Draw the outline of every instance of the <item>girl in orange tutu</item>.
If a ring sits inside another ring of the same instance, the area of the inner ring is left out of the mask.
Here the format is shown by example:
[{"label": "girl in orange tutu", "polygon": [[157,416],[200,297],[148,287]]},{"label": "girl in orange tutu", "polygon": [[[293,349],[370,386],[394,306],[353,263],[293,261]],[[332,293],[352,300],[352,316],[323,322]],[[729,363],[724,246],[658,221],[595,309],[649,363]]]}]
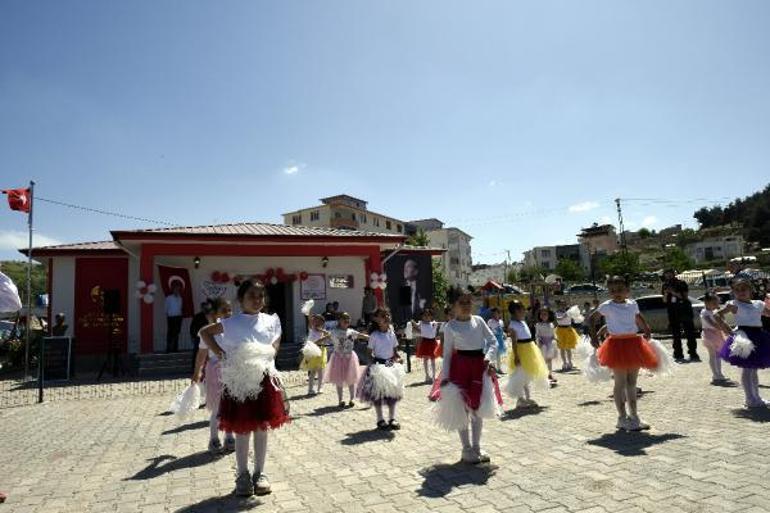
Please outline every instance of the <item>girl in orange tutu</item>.
[{"label": "girl in orange tutu", "polygon": [[426,383],[433,383],[436,377],[436,358],[439,353],[438,330],[439,326],[433,317],[433,310],[430,308],[426,308],[422,311],[420,323],[413,322],[414,328],[419,331],[420,337],[420,341],[417,346],[417,350],[415,356],[423,360]]},{"label": "girl in orange tutu", "polygon": [[[612,369],[614,377],[614,399],[618,414],[617,428],[629,431],[648,430],[650,426],[639,418],[637,410],[637,380],[640,368],[653,370],[658,368],[660,364],[659,352],[649,341],[651,337],[649,325],[641,314],[636,302],[629,298],[629,285],[623,277],[612,276],[607,283],[611,299],[602,303],[590,316],[590,334],[593,346],[598,347],[597,358],[601,365]],[[605,317],[608,335],[601,345],[596,330],[600,317]],[[641,329],[643,336],[637,334]]]}]

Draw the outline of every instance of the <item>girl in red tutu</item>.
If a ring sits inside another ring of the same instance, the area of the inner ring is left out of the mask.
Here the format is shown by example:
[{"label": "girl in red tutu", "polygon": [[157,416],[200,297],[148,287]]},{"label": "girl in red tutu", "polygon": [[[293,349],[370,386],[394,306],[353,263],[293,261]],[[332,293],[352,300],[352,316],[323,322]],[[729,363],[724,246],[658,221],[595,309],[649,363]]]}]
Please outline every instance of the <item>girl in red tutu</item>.
[{"label": "girl in red tutu", "polygon": [[414,327],[419,331],[420,339],[415,356],[423,360],[426,383],[431,383],[435,380],[436,374],[436,360],[438,348],[438,323],[433,320],[433,309],[427,308],[422,311],[421,319],[419,323],[413,323]]},{"label": "girl in red tutu", "polygon": [[[601,365],[612,369],[614,378],[614,399],[618,414],[617,428],[629,431],[648,430],[650,426],[639,418],[637,410],[637,380],[640,368],[654,370],[658,368],[661,362],[661,351],[649,342],[651,335],[649,326],[639,310],[637,303],[629,297],[629,287],[624,277],[612,276],[607,283],[611,299],[602,303],[590,316],[590,333],[593,346],[598,347],[597,358]],[[598,321],[600,317],[605,317],[608,335],[601,347],[596,330]],[[643,337],[638,334],[639,330],[643,331]]]},{"label": "girl in red tutu", "polygon": [[499,416],[502,399],[497,382],[497,375],[494,364],[497,351],[497,339],[482,317],[472,315],[472,298],[469,292],[455,297],[454,306],[455,318],[444,324],[443,362],[441,386],[434,409],[436,424],[448,431],[458,431],[462,445],[462,462],[476,464],[490,461],[490,457],[480,446],[484,418],[495,418]]},{"label": "girl in red tutu", "polygon": [[[269,315],[261,312],[266,303],[266,292],[263,284],[254,280],[246,280],[239,286],[237,294],[242,312],[203,328],[200,333],[201,338],[221,362],[221,380],[223,388],[219,411],[220,430],[235,432],[236,436],[235,445],[237,471],[236,494],[242,496],[270,494],[271,488],[264,469],[267,450],[267,431],[289,423],[288,404],[285,400],[280,376],[275,368],[274,359],[279,347],[282,334],[280,320],[276,315]],[[250,475],[248,469],[249,444],[252,438],[254,446],[254,474]],[[215,340],[217,335],[222,335],[220,341]]]},{"label": "girl in red tutu", "polygon": [[[203,378],[206,389],[206,406],[210,413],[209,427],[210,435],[208,448],[209,452],[216,455],[223,451],[223,447],[219,437],[219,427],[218,414],[222,388],[220,380],[220,363],[215,353],[208,349],[205,343],[201,340],[197,355],[192,379],[193,383],[199,383]],[[229,301],[220,298],[208,299],[204,304],[204,311],[210,324],[220,319],[231,317],[232,307]],[[232,432],[226,432],[224,450],[230,452],[234,450],[235,442]],[[215,338],[220,344],[222,335],[216,335]],[[205,364],[205,375],[203,372]]]}]

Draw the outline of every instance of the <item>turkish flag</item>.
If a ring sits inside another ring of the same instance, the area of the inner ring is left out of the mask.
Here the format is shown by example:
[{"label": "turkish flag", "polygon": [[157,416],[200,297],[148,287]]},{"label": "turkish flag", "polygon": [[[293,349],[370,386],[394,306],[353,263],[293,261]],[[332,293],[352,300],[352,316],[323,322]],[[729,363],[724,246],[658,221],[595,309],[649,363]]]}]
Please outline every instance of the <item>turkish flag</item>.
[{"label": "turkish flag", "polygon": [[30,212],[31,206],[30,189],[26,188],[27,189],[15,189],[3,190],[2,192],[8,196],[9,207],[13,210],[28,213]]},{"label": "turkish flag", "polygon": [[194,314],[192,287],[188,270],[184,268],[180,268],[163,266],[158,266],[159,275],[162,289],[165,295],[168,296],[172,294],[174,284],[177,283],[183,288],[180,292],[183,301],[182,308],[182,313],[183,317],[192,317]]}]

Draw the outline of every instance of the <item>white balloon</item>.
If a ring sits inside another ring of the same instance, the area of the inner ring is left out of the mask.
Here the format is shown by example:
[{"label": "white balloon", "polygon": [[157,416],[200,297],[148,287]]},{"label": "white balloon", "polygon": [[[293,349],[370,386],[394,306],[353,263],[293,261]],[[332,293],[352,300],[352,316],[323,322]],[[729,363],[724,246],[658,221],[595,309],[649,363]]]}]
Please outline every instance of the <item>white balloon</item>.
[{"label": "white balloon", "polygon": [[156,292],[157,288],[155,284],[151,284],[147,285],[147,291],[151,293],[152,293]]},{"label": "white balloon", "polygon": [[372,272],[370,276],[371,280],[377,280],[378,278],[378,273],[374,272]]},{"label": "white balloon", "polygon": [[142,289],[146,287],[147,285],[144,280],[139,280],[136,285],[137,290],[138,289]]},{"label": "white balloon", "polygon": [[143,301],[148,304],[150,304],[154,302],[154,297],[153,295],[148,293],[143,296]]}]

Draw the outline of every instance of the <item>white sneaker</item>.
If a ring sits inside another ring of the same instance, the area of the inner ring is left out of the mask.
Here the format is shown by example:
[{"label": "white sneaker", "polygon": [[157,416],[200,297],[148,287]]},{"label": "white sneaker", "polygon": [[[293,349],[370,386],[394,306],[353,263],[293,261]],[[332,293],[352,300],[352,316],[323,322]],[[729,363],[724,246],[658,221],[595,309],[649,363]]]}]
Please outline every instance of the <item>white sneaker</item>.
[{"label": "white sneaker", "polygon": [[650,425],[644,422],[637,416],[629,417],[628,429],[631,431],[637,431],[648,430],[650,429]]},{"label": "white sneaker", "polygon": [[517,398],[516,408],[518,409],[522,409],[529,408],[530,406],[528,399],[520,398],[518,400]]},{"label": "white sneaker", "polygon": [[531,399],[525,399],[526,402],[529,408],[535,408],[539,407],[538,403],[535,401]]},{"label": "white sneaker", "polygon": [[474,450],[478,456],[479,462],[482,463],[487,463],[491,461],[490,455],[485,451],[484,450],[479,448],[479,449]]},{"label": "white sneaker", "polygon": [[477,464],[481,462],[480,455],[476,451],[471,448],[466,448],[468,449],[463,449],[461,459],[463,463],[473,464]]},{"label": "white sneaker", "polygon": [[629,428],[629,420],[627,416],[619,416],[616,424],[616,428],[619,430],[628,430]]},{"label": "white sneaker", "polygon": [[266,495],[271,493],[271,486],[269,481],[267,477],[264,473],[260,473],[258,477],[255,477],[253,481],[254,491],[255,495]]}]

